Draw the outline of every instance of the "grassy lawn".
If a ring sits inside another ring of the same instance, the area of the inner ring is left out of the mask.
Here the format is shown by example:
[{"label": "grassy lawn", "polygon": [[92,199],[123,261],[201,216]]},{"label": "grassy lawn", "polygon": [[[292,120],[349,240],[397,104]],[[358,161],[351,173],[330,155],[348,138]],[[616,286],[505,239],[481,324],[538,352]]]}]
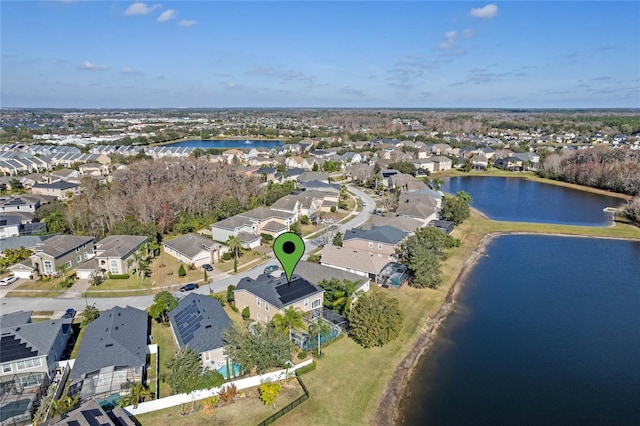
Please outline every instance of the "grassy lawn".
[{"label": "grassy lawn", "polygon": [[26,281],[20,285],[17,289],[22,290],[34,290],[61,291],[63,292],[67,289],[61,288],[57,288],[57,285],[63,280],[60,278],[53,278],[55,279],[38,280],[34,280]]},{"label": "grassy lawn", "polygon": [[[73,351],[72,352],[70,358],[72,359],[76,358],[78,352],[86,330],[86,327],[83,328],[80,328],[80,331],[76,340]],[[74,325],[76,323],[75,319],[74,321]]]},{"label": "grassy lawn", "polygon": [[[258,424],[282,408],[304,394],[297,381],[290,381],[283,389],[275,401],[275,407],[265,405],[259,398],[258,388],[250,388],[239,392],[245,396],[236,399],[232,404],[216,407],[212,409],[205,407],[202,401],[195,402],[196,412],[190,412],[191,404],[184,404],[184,410],[191,413],[182,415],[183,407],[177,406],[154,412],[136,416],[136,420],[143,426],[162,424],[178,424],[184,426],[197,426],[205,424],[226,425],[251,425]],[[310,399],[299,406],[299,408],[309,403]]]},{"label": "grassy lawn", "polygon": [[38,291],[40,292],[32,291],[11,291],[7,293],[5,297],[27,297],[50,298],[55,298],[63,294],[65,292],[62,290],[58,291]]},{"label": "grassy lawn", "polygon": [[[152,321],[152,329],[153,343],[158,344],[159,352],[160,376],[167,373],[167,369],[165,364],[167,360],[174,356],[178,349],[171,328],[162,324]],[[164,383],[160,379],[160,398],[165,397],[170,395],[170,388],[168,383]],[[155,375],[155,369],[153,373]]]},{"label": "grassy lawn", "polygon": [[[261,261],[265,261],[268,257],[266,259],[263,253],[256,251],[243,250],[242,256],[238,258],[237,268],[239,271],[246,265],[250,263],[252,267],[258,265]],[[234,266],[234,260],[232,259],[228,261],[224,261],[220,263],[216,264],[216,268],[223,272],[229,273],[233,273]]]}]

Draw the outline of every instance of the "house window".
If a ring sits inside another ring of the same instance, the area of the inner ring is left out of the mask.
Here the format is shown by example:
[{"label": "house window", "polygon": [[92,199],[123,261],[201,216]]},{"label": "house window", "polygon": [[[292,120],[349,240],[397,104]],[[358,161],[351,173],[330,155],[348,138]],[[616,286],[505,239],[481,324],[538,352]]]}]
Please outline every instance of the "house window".
[{"label": "house window", "polygon": [[26,387],[35,386],[39,384],[38,376],[30,374],[30,375],[21,378],[21,382],[23,387]]},{"label": "house window", "polygon": [[265,317],[265,322],[268,323],[269,321],[269,317],[267,317],[269,316]]},{"label": "house window", "polygon": [[268,311],[269,309],[269,303],[265,301],[265,310]]},{"label": "house window", "polygon": [[256,300],[257,306],[261,306],[261,300],[260,298],[256,298]]},{"label": "house window", "polygon": [[319,299],[315,299],[312,303],[312,308],[314,309],[320,307],[321,303],[321,299],[317,298]]},{"label": "house window", "polygon": [[205,359],[206,361],[210,361],[210,354],[211,353],[207,352],[205,354]]},{"label": "house window", "polygon": [[17,362],[17,366],[18,370],[22,370],[35,367],[41,365],[41,361],[39,357],[35,359],[31,359]]},{"label": "house window", "polygon": [[88,258],[88,254],[89,253],[85,252],[83,254],[84,259],[87,259]]},{"label": "house window", "polygon": [[4,363],[2,367],[3,373],[7,373],[12,371],[12,368],[10,363],[6,363],[5,365]]},{"label": "house window", "polygon": [[383,249],[383,244],[382,243],[378,243],[378,249],[381,249],[379,250]]},{"label": "house window", "polygon": [[82,257],[83,256],[79,255],[77,257],[76,255],[76,260],[79,264],[82,260]]},{"label": "house window", "polygon": [[256,313],[258,314],[256,315],[258,320],[262,319],[261,318],[261,317],[260,313]]},{"label": "house window", "polygon": [[309,306],[309,300],[308,298],[304,300],[304,306],[305,308]]},{"label": "house window", "polygon": [[119,268],[117,260],[112,260],[110,261],[110,265],[111,273],[114,274],[119,274]]},{"label": "house window", "polygon": [[43,263],[44,274],[47,275],[52,275],[53,273],[53,266],[51,261],[47,260],[46,259]]},{"label": "house window", "polygon": [[72,265],[71,261],[67,261],[66,264],[67,269],[71,269]]},{"label": "house window", "polygon": [[373,242],[369,242],[368,245],[369,248],[373,248]]}]

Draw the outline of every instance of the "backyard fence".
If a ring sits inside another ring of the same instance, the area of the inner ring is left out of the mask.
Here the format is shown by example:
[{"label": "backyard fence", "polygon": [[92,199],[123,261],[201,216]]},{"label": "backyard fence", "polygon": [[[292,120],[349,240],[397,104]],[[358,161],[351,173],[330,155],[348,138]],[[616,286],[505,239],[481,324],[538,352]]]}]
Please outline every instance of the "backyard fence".
[{"label": "backyard fence", "polygon": [[260,426],[264,426],[269,425],[305,401],[309,398],[309,393],[306,387],[298,375],[296,377],[304,392],[304,394],[262,422],[257,425]]}]

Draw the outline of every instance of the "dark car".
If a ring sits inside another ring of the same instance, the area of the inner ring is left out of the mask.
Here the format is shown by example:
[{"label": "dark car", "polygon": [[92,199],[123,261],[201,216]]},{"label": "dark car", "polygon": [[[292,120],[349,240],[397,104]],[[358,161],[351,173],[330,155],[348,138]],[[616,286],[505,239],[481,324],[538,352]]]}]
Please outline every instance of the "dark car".
[{"label": "dark car", "polygon": [[202,264],[203,269],[207,271],[208,272],[212,272],[213,270],[213,269],[212,265],[208,264],[204,264],[203,266]]},{"label": "dark car", "polygon": [[266,267],[265,266],[264,272],[265,274],[269,274],[274,272],[278,270],[279,268],[279,266],[277,265],[270,265]]},{"label": "dark car", "polygon": [[76,310],[72,308],[68,308],[63,316],[63,318],[74,318],[76,314]]},{"label": "dark car", "polygon": [[199,287],[197,283],[188,283],[180,288],[180,292],[185,292],[197,289]]}]

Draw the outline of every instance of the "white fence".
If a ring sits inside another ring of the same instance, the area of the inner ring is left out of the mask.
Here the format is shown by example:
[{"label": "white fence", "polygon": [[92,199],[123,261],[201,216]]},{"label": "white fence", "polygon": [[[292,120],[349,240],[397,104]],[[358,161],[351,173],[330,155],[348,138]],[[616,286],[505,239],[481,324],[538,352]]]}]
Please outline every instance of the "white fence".
[{"label": "white fence", "polygon": [[180,394],[141,403],[135,409],[131,406],[124,407],[125,412],[129,415],[136,415],[155,411],[170,407],[176,406],[211,397],[218,394],[220,390],[233,382],[238,390],[249,388],[265,383],[285,379],[287,374],[291,376],[296,369],[311,364],[314,359],[309,359],[286,370],[280,370],[253,377],[245,378],[226,383],[220,387],[211,389],[194,391],[188,394]]}]

